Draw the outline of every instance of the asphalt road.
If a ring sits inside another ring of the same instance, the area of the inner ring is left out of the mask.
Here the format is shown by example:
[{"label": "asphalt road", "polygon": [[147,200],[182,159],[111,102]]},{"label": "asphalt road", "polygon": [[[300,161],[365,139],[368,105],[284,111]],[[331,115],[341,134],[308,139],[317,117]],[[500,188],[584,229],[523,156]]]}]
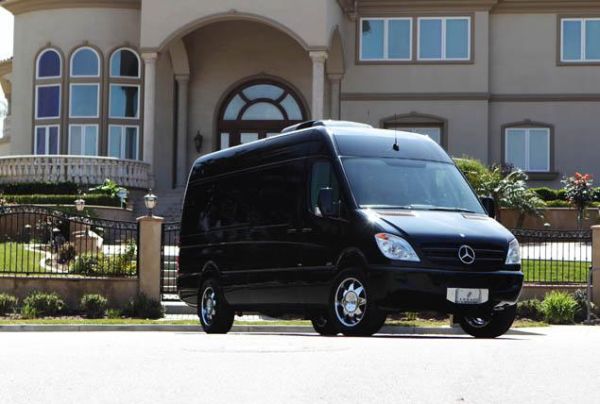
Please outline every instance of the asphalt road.
[{"label": "asphalt road", "polygon": [[378,336],[370,338],[319,337],[315,335],[279,335],[235,334],[212,336],[198,333],[142,332],[0,333],[0,403],[245,403],[341,402],[350,403],[457,403],[600,403],[600,327],[571,326],[531,329],[495,340],[478,340],[464,336]]}]

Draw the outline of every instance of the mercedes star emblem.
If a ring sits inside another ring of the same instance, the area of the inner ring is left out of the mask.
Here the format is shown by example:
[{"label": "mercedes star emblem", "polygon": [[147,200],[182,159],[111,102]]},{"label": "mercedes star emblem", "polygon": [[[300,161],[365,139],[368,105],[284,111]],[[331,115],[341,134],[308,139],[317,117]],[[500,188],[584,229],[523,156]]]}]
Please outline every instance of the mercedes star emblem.
[{"label": "mercedes star emblem", "polygon": [[475,253],[472,247],[471,247],[467,245],[463,245],[459,248],[458,252],[458,256],[461,261],[465,264],[469,265],[474,263],[475,259]]}]

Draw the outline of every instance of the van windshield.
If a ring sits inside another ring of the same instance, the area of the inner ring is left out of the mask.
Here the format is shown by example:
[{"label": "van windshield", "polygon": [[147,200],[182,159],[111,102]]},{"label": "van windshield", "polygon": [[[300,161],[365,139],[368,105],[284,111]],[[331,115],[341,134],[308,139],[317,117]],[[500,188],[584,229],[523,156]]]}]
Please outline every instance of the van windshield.
[{"label": "van windshield", "polygon": [[354,197],[361,208],[431,210],[468,212],[481,214],[485,213],[480,203],[462,175],[453,164],[437,162],[392,158],[347,158],[342,159],[344,168],[350,184]]}]

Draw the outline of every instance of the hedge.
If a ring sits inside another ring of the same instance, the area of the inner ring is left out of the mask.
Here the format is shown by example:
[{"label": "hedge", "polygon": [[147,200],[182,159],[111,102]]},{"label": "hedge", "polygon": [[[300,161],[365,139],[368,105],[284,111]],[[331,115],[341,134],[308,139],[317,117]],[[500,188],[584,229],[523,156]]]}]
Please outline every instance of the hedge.
[{"label": "hedge", "polygon": [[[546,202],[553,201],[559,201],[566,202],[565,190],[561,189],[554,189],[546,187],[540,187],[538,188],[531,188],[540,198]],[[594,190],[594,202],[600,202],[600,187],[596,187]]]},{"label": "hedge", "polygon": [[[48,195],[34,194],[32,195],[3,195],[2,198],[6,200],[7,203],[22,204],[47,205],[71,205],[75,203],[73,202],[81,197],[78,195]],[[87,206],[107,206],[120,207],[120,200],[107,195],[95,194],[88,194],[83,197]]]},{"label": "hedge", "polygon": [[77,195],[80,190],[89,193],[88,189],[93,186],[82,186],[72,182],[60,182],[56,183],[46,182],[31,182],[29,183],[12,183],[0,185],[0,189],[4,194],[11,195]]}]

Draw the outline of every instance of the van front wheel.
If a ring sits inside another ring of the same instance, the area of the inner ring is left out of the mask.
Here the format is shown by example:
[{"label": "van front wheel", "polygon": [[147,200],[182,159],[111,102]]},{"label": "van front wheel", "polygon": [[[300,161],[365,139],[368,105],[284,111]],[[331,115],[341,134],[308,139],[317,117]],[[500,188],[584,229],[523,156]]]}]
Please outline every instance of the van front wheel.
[{"label": "van front wheel", "polygon": [[224,298],[221,286],[217,279],[212,278],[205,281],[200,289],[198,305],[198,314],[202,326],[205,332],[209,334],[223,334],[228,332],[232,326],[234,318],[234,312],[227,303]]},{"label": "van front wheel", "polygon": [[495,338],[501,336],[509,330],[516,316],[516,305],[512,305],[504,308],[503,310],[497,311],[493,311],[488,314],[479,316],[471,316],[463,315],[458,318],[461,328],[467,333],[477,338]]},{"label": "van front wheel", "polygon": [[341,272],[336,279],[333,285],[330,297],[330,319],[334,322],[334,326],[345,335],[350,336],[369,336],[379,331],[386,319],[386,314],[378,309],[372,300],[369,300],[370,291],[365,277],[361,271],[356,269],[348,269]]}]

